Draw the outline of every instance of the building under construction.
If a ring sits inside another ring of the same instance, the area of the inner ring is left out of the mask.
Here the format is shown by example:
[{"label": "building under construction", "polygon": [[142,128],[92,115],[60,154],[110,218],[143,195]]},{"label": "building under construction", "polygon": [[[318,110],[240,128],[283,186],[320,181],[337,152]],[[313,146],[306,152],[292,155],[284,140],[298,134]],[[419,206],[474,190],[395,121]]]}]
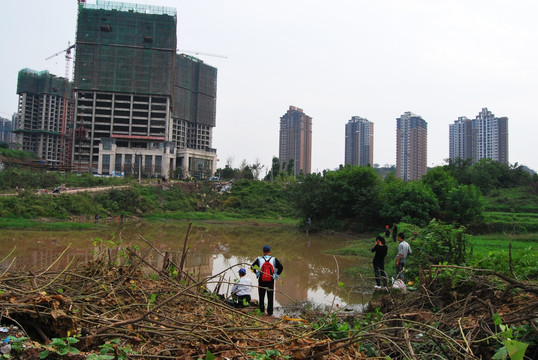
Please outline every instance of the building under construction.
[{"label": "building under construction", "polygon": [[18,75],[17,92],[19,96],[18,111],[18,119],[14,132],[16,137],[15,141],[21,150],[31,151],[50,164],[57,166],[64,164],[67,160],[69,151],[66,134],[66,123],[71,117],[70,104],[71,84],[64,78],[57,77],[46,71],[39,72],[29,69],[22,69]]},{"label": "building under construction", "polygon": [[80,3],[78,13],[74,85],[74,118],[70,125],[72,149],[71,166],[76,170],[104,174],[122,173],[143,176],[156,176],[171,177],[177,167],[179,177],[204,177],[213,175],[216,167],[216,150],[212,148],[212,130],[215,126],[216,112],[216,88],[217,70],[198,59],[176,52],[176,10],[172,8],[125,3],[97,1],[95,4]]}]

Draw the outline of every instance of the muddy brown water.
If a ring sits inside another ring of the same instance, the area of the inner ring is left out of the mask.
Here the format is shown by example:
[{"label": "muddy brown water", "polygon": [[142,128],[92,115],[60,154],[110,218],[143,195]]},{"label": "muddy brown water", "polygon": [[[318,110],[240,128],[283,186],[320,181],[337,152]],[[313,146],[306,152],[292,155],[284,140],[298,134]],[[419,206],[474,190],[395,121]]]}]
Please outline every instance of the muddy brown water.
[{"label": "muddy brown water", "polygon": [[[283,276],[277,282],[275,300],[275,314],[286,312],[295,306],[307,304],[312,307],[329,307],[359,311],[370,300],[372,289],[364,288],[346,273],[346,269],[355,266],[369,266],[371,259],[361,259],[357,257],[328,255],[324,251],[345,247],[352,239],[343,235],[315,233],[307,235],[290,226],[250,223],[194,222],[188,238],[188,253],[184,267],[196,279],[209,278],[208,287],[213,290],[221,276],[223,281],[219,293],[228,294],[240,267],[248,267],[259,256],[264,245],[271,245],[272,254],[284,265]],[[162,252],[168,252],[174,261],[179,265],[179,258],[188,229],[188,221],[147,222],[149,221],[99,224],[93,230],[62,231],[4,230],[0,231],[0,269],[7,268],[38,272],[51,266],[61,269],[75,262],[86,262],[95,258],[96,254],[119,243],[121,247],[138,246],[143,254],[149,243]],[[163,258],[155,253],[150,259],[155,267],[162,268]],[[247,275],[256,284],[255,275],[248,270]],[[252,298],[258,299],[257,290],[253,289]],[[121,261],[120,254],[115,261]]]}]

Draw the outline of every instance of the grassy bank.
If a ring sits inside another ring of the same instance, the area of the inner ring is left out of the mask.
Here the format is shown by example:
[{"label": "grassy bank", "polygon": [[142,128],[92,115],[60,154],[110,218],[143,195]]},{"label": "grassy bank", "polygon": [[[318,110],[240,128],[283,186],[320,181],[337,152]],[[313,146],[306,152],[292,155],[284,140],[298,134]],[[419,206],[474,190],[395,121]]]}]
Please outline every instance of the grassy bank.
[{"label": "grassy bank", "polygon": [[471,237],[471,245],[473,246],[472,263],[475,267],[490,269],[508,274],[512,271],[517,278],[528,280],[536,280],[538,277],[538,232],[517,235],[497,234],[492,234],[476,236]]},{"label": "grassy bank", "polygon": [[[471,255],[466,265],[478,268],[488,269],[506,274],[512,274],[521,280],[535,280],[538,276],[538,232],[515,235],[509,235],[500,233],[484,235],[469,236],[469,244],[472,248]],[[356,256],[359,265],[348,270],[354,276],[372,276],[372,264],[373,254],[371,250],[375,244],[375,235],[369,238],[353,240],[348,246],[330,252],[331,254],[343,256]],[[385,267],[390,276],[394,276],[394,265],[398,244],[390,239],[387,243],[388,251],[385,261]],[[414,243],[410,235],[408,241],[413,250]],[[408,269],[414,274],[416,269]],[[412,254],[409,259],[414,259]],[[410,261],[410,266],[414,264]]]},{"label": "grassy bank", "polygon": [[299,221],[295,218],[269,217],[263,217],[254,216],[251,214],[245,213],[223,212],[208,212],[186,211],[174,211],[176,212],[157,213],[144,216],[144,219],[151,221],[176,220],[197,220],[224,221],[228,222],[243,221],[253,221],[263,223],[271,223],[287,225],[297,225]]},{"label": "grassy bank", "polygon": [[58,221],[40,220],[20,218],[0,218],[0,229],[25,230],[31,229],[33,230],[56,231],[66,231],[90,229],[96,226],[94,223],[88,222],[80,222]]}]

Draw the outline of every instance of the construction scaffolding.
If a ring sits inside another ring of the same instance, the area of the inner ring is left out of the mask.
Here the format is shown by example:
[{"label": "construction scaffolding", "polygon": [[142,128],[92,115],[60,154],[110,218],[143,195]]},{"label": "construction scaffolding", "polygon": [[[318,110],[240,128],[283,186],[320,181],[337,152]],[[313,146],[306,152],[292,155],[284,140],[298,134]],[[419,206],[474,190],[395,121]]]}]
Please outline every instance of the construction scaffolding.
[{"label": "construction scaffolding", "polygon": [[93,90],[155,95],[170,95],[172,91],[170,76],[173,72],[174,59],[176,48],[176,10],[172,8],[104,1],[99,1],[95,4],[80,3],[79,8],[76,41],[75,86],[79,90]]},{"label": "construction scaffolding", "polygon": [[179,54],[176,59],[174,89],[172,104],[172,114],[174,118],[213,127],[215,126],[216,112],[217,69],[206,64],[194,57],[184,54]]},{"label": "construction scaffolding", "polygon": [[63,97],[65,93],[70,94],[71,88],[71,83],[65,81],[66,79],[50,74],[48,71],[39,71],[41,72],[26,68],[19,71],[18,75],[17,90],[17,94],[28,93],[37,95],[44,94],[54,95]]}]

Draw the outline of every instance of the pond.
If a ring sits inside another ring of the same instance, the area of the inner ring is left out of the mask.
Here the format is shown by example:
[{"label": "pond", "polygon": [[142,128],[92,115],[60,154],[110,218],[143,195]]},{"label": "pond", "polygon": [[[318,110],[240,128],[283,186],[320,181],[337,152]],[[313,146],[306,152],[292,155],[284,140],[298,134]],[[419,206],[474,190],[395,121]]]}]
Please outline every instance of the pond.
[{"label": "pond", "polygon": [[[345,247],[352,239],[343,235],[316,233],[307,234],[300,232],[292,226],[261,223],[213,222],[193,222],[188,238],[188,251],[184,268],[196,279],[211,278],[207,287],[213,291],[218,281],[222,282],[219,293],[227,295],[240,267],[250,268],[250,264],[261,254],[263,245],[271,245],[272,254],[284,265],[284,271],[276,286],[275,303],[275,315],[281,314],[284,309],[306,304],[313,307],[329,306],[358,311],[370,300],[372,289],[358,286],[357,281],[346,273],[346,269],[355,266],[370,266],[371,260],[352,256],[331,256],[324,251]],[[134,222],[99,224],[93,230],[65,231],[10,230],[3,230],[0,235],[0,267],[37,272],[49,267],[64,268],[74,261],[85,262],[94,259],[96,251],[110,244],[119,243],[124,247],[137,245],[142,254],[152,246],[154,255],[150,259],[156,269],[162,269],[164,257],[158,256],[155,250],[169,254],[174,263],[178,264],[188,230],[189,221],[163,221],[155,222],[142,221]],[[247,275],[256,284],[255,275],[248,270]],[[97,239],[102,239],[100,247],[96,248]],[[257,299],[257,291],[253,290],[253,298]]]}]

